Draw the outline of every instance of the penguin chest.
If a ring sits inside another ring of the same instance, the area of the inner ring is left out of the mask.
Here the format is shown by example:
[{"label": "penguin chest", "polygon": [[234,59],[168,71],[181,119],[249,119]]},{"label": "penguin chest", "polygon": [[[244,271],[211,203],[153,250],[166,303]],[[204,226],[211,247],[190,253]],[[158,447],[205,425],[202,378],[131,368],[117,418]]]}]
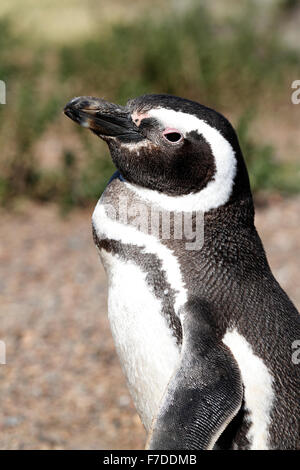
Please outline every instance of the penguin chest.
[{"label": "penguin chest", "polygon": [[163,299],[156,295],[154,286],[149,283],[149,274],[142,270],[134,261],[124,260],[118,255],[101,249],[101,257],[108,276],[108,314],[113,337],[123,370],[126,376],[129,388],[137,410],[146,429],[150,429],[151,423],[156,414],[163,395],[171,376],[178,365],[180,352],[175,336],[164,315]]}]

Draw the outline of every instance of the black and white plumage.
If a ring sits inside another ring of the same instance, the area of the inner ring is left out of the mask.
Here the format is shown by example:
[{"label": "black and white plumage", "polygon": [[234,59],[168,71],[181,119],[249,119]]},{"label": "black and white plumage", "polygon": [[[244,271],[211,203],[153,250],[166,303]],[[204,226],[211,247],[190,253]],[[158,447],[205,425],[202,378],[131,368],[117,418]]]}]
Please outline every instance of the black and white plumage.
[{"label": "black and white plumage", "polygon": [[[229,122],[217,112],[192,101],[168,95],[146,95],[130,101],[124,108],[90,96],[75,98],[67,104],[65,111],[67,115],[106,141],[117,170],[96,206],[93,216],[94,238],[107,272],[109,285],[108,310],[113,336],[135,405],[149,434],[148,449],[210,449],[215,448],[254,449],[300,449],[299,426],[300,396],[300,367],[292,362],[292,343],[300,338],[300,317],[295,307],[273,277],[260,239],[254,225],[254,210],[247,171],[235,132]],[[177,213],[204,213],[204,244],[200,250],[186,250],[186,236],[179,239],[164,239],[159,232],[149,233],[138,228],[133,212],[127,209],[138,206],[170,213],[173,223]],[[126,224],[120,215],[125,204],[127,213]]]}]

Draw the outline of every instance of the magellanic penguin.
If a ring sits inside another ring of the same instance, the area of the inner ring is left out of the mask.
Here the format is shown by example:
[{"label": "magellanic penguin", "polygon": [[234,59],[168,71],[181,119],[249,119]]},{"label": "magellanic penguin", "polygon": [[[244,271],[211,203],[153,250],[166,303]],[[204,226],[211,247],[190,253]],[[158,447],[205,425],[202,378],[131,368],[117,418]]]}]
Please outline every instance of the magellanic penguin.
[{"label": "magellanic penguin", "polygon": [[[254,209],[247,171],[235,131],[227,119],[214,110],[189,100],[167,95],[146,95],[129,101],[124,107],[93,97],[74,98],[65,106],[65,114],[100,137],[108,144],[113,161],[118,170],[111,179],[96,207],[92,218],[94,237],[108,276],[108,312],[113,336],[135,405],[148,433],[147,449],[300,449],[299,426],[300,412],[300,365],[293,363],[293,343],[300,339],[300,315],[272,275],[262,244],[254,225]],[[203,242],[194,247],[187,245],[197,237],[197,214],[202,214]],[[190,214],[193,236],[185,234],[184,219],[185,214]],[[166,221],[169,213],[170,236],[165,236],[162,229],[162,220]],[[152,230],[152,212],[159,214],[158,230]],[[178,219],[181,235],[174,237]],[[137,224],[137,206],[140,211]]]}]

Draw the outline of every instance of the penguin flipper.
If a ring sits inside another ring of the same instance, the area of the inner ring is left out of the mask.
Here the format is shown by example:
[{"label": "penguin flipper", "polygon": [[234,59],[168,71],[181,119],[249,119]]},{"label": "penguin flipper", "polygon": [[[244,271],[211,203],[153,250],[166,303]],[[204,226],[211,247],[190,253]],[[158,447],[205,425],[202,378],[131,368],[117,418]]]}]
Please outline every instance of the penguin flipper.
[{"label": "penguin flipper", "polygon": [[155,450],[182,449],[198,450],[212,449],[221,434],[240,409],[243,396],[243,388],[239,368],[229,350],[222,342],[217,340],[211,322],[210,308],[205,302],[193,301],[185,305],[183,313],[183,340],[180,364],[169,383],[150,431],[146,448]]}]

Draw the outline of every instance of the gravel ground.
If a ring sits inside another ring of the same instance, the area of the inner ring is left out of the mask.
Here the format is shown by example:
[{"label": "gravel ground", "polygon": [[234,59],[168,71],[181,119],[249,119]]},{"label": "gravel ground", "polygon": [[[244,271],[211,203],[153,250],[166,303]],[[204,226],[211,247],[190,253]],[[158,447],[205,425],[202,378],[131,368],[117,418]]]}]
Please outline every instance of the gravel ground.
[{"label": "gravel ground", "polygon": [[[145,433],[132,404],[115,352],[106,315],[106,285],[104,273],[92,241],[90,222],[92,210],[74,211],[66,218],[61,218],[55,206],[42,206],[30,205],[15,213],[1,212],[0,279],[0,298],[1,310],[0,339],[5,340],[7,351],[7,365],[0,365],[0,392],[1,400],[0,423],[0,449],[138,449],[144,447]],[[270,263],[277,278],[299,308],[300,304],[299,276],[300,272],[300,197],[288,200],[274,198],[265,206],[258,209],[256,220],[259,231],[263,239]]]}]

